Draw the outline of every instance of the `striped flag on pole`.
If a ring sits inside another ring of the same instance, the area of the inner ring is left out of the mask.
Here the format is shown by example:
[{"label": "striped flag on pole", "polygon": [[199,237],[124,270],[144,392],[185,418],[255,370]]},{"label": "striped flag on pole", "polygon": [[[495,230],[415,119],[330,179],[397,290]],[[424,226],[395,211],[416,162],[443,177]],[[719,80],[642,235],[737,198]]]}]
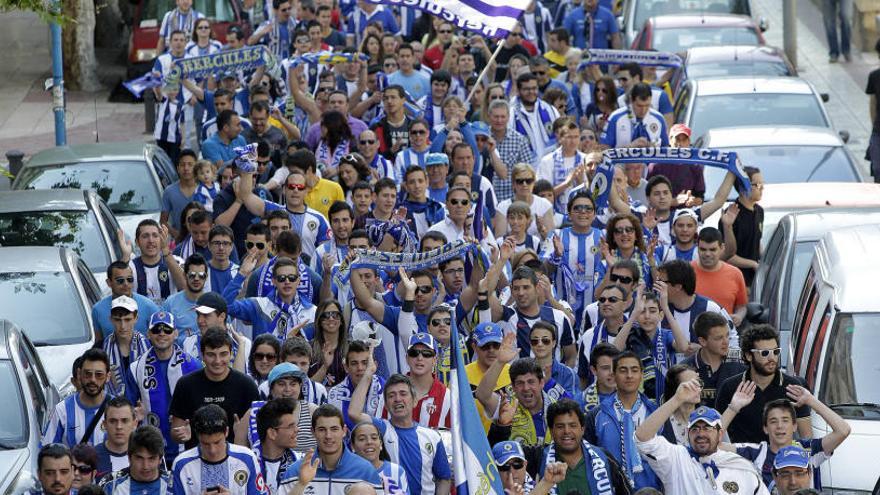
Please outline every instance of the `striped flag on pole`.
[{"label": "striped flag on pole", "polygon": [[[505,495],[497,467],[494,462],[490,446],[481,422],[468,381],[461,346],[453,344],[454,351],[452,356],[454,371],[451,376],[450,387],[453,397],[451,414],[453,457],[453,472],[457,495]],[[457,331],[453,318],[453,342],[457,342]]]},{"label": "striped flag on pole", "polygon": [[399,6],[413,7],[450,22],[460,28],[468,30],[489,38],[501,38],[506,37],[508,33],[515,25],[518,19],[532,0],[418,0],[414,2],[410,0],[366,0],[372,3]]}]

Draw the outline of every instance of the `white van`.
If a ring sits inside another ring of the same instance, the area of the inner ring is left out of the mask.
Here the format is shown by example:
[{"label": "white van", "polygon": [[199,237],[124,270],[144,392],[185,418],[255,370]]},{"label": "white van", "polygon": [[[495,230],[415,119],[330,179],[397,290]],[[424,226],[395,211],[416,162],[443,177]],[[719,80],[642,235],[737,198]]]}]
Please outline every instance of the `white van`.
[{"label": "white van", "polygon": [[[846,419],[852,427],[852,433],[821,468],[823,489],[831,493],[870,493],[880,486],[880,462],[876,459],[877,446],[880,442],[880,361],[876,358],[880,345],[880,299],[877,295],[876,281],[880,279],[880,259],[877,255],[880,244],[880,225],[863,225],[829,231],[818,244],[799,299],[793,322],[789,349],[791,360],[789,371],[803,378],[816,397]],[[811,417],[814,438],[818,438],[830,432],[828,425],[815,413]]]}]

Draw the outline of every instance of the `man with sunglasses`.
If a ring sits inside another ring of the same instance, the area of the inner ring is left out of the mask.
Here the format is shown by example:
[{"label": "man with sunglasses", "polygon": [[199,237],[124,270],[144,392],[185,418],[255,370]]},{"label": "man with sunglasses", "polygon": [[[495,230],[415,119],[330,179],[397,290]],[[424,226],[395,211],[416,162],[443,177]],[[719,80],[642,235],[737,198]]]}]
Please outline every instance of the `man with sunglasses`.
[{"label": "man with sunglasses", "polygon": [[[371,171],[371,180],[376,179],[376,180],[387,177],[394,178],[394,171],[392,163],[378,152],[379,148],[379,143],[376,134],[373,130],[367,129],[360,134],[358,142],[358,149]],[[353,189],[352,195],[356,194]],[[426,159],[426,167],[427,165],[427,157]]]},{"label": "man with sunglasses", "polygon": [[290,55],[291,39],[296,28],[297,22],[295,18],[296,13],[290,0],[272,0],[272,6],[274,15],[263,23],[248,39],[248,45],[262,44],[267,45],[268,49],[280,60],[284,60]]},{"label": "man with sunglasses", "polygon": [[158,306],[150,299],[133,291],[135,280],[133,271],[127,262],[119,260],[108,265],[106,282],[111,294],[98,301],[92,308],[92,320],[98,335],[97,334],[98,343],[114,332],[114,328],[111,319],[111,311],[112,301],[121,296],[126,296],[133,299],[137,306],[138,316],[134,328],[139,334],[146,335],[150,315],[159,310]]},{"label": "man with sunglasses", "polygon": [[[792,385],[806,387],[805,381],[798,377],[782,372],[780,368],[781,354],[778,332],[771,325],[760,324],[752,326],[744,332],[741,338],[742,355],[749,368],[741,374],[729,378],[720,385],[717,392],[716,409],[723,411],[729,408],[741,383],[750,381],[755,383],[755,398],[746,406],[738,410],[734,408],[737,417],[729,424],[728,431],[731,441],[737,443],[757,443],[768,440],[768,435],[763,429],[763,412],[766,404],[777,399],[788,399],[787,390]],[[798,404],[796,421],[798,434],[801,439],[808,439],[812,437],[812,429],[810,421],[811,408],[807,403]]]},{"label": "man with sunglasses", "polygon": [[527,461],[522,447],[519,442],[507,440],[495,444],[492,449],[493,458],[497,466],[504,490],[513,493],[517,493],[515,486],[522,486],[522,492],[526,494],[530,494],[535,485],[535,481],[527,471]]},{"label": "man with sunglasses", "polygon": [[494,82],[502,83],[508,75],[509,62],[515,55],[530,56],[529,51],[522,45],[524,29],[518,21],[509,32],[497,54],[495,61],[496,65],[496,69],[494,77]]},{"label": "man with sunglasses", "polygon": [[[499,325],[491,322],[482,322],[473,330],[471,342],[474,354],[474,360],[465,366],[465,368],[472,391],[476,390],[486,373],[492,365],[497,360],[503,337],[503,331]],[[508,363],[503,363],[493,390],[494,393],[504,394],[505,398],[511,393],[511,386]],[[488,416],[480,400],[474,400],[484,428],[488,431],[491,424],[491,411]]]},{"label": "man with sunglasses", "polygon": [[613,342],[628,318],[632,294],[619,284],[610,284],[603,288],[596,299],[600,318],[594,326],[582,333],[578,343],[578,374],[584,387],[593,382],[589,359],[593,349],[601,342]]},{"label": "man with sunglasses", "polygon": [[202,255],[195,253],[189,256],[184,263],[183,270],[186,280],[185,288],[166,299],[162,307],[163,311],[173,314],[179,333],[177,337],[177,343],[182,346],[188,336],[197,334],[199,330],[196,315],[193,309],[201,295],[206,292],[205,287],[208,276],[208,263]]},{"label": "man with sunglasses", "polygon": [[435,373],[437,361],[437,342],[430,333],[419,332],[410,337],[406,360],[409,370],[408,375],[413,384],[415,405],[412,412],[413,420],[422,425],[433,429],[442,428],[450,429],[452,395],[446,386],[436,378]]},{"label": "man with sunglasses", "polygon": [[79,372],[80,387],[78,392],[69,396],[55,406],[43,433],[40,444],[44,446],[55,443],[62,443],[70,448],[80,442],[95,446],[103,442],[106,434],[99,426],[104,411],[102,406],[108,396],[106,385],[110,375],[110,360],[102,349],[90,348],[82,356],[82,367]]},{"label": "man with sunglasses", "polygon": [[168,410],[174,390],[180,378],[202,368],[202,364],[196,357],[186,354],[181,347],[176,344],[178,333],[173,315],[163,311],[153,313],[150,319],[150,329],[148,335],[152,347],[136,361],[131,364],[131,371],[136,386],[127,389],[126,394],[130,401],[142,407],[146,424],[158,428],[165,440],[164,456],[169,466],[180,452],[180,445],[172,438],[170,416]]}]

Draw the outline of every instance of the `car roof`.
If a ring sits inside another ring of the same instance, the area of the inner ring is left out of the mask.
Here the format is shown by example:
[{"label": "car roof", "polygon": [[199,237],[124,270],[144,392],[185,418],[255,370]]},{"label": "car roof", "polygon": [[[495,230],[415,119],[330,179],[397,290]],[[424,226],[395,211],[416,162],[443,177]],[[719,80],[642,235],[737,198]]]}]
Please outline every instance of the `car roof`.
[{"label": "car roof", "polygon": [[818,249],[817,254],[824,267],[822,275],[836,290],[836,308],[842,312],[880,312],[880,301],[876,296],[873,283],[880,275],[880,259],[875,256],[877,246],[880,242],[880,225],[862,225],[831,230],[823,238]]},{"label": "car roof", "polygon": [[649,19],[655,29],[688,27],[699,28],[736,27],[755,27],[754,21],[750,17],[736,14],[713,14],[680,14],[656,16]]},{"label": "car roof", "polygon": [[50,272],[67,271],[65,260],[72,262],[71,251],[63,247],[51,246],[21,246],[19,247],[0,247],[0,272],[5,273],[11,272],[42,271]]},{"label": "car roof", "polygon": [[716,62],[720,61],[749,60],[747,61],[785,62],[784,54],[780,49],[770,46],[736,45],[727,45],[725,46],[703,46],[690,48],[687,53],[686,61],[686,65]]},{"label": "car roof", "polygon": [[814,93],[812,86],[801,78],[785,76],[767,77],[760,77],[740,76],[738,77],[723,77],[701,78],[693,80],[696,92],[700,96],[722,95],[756,93],[810,94]]},{"label": "car roof", "polygon": [[76,189],[47,189],[43,190],[27,190],[5,191],[0,192],[0,212],[5,213],[24,211],[85,211],[89,209],[86,199],[88,191]]},{"label": "car roof", "polygon": [[129,142],[95,143],[56,147],[43,150],[33,155],[25,166],[40,166],[90,161],[129,160],[136,160],[143,159],[145,151],[154,146],[142,141],[133,141]]},{"label": "car roof", "polygon": [[838,134],[832,129],[815,126],[792,126],[769,125],[765,126],[745,126],[718,128],[708,130],[701,139],[702,146],[712,148],[749,147],[774,146],[811,146],[842,147],[843,144]]},{"label": "car roof", "polygon": [[[829,231],[828,226],[833,225],[840,228],[858,225],[880,224],[880,198],[877,203],[872,205],[841,207],[833,207],[821,209],[814,209],[792,212],[785,221],[795,224],[796,234],[795,242],[818,241]],[[877,189],[880,191],[880,184]]]},{"label": "car roof", "polygon": [[880,208],[880,184],[853,182],[812,182],[808,183],[789,183],[765,184],[762,198],[760,204],[763,209],[809,209],[835,207],[833,208],[862,208],[873,207]]}]

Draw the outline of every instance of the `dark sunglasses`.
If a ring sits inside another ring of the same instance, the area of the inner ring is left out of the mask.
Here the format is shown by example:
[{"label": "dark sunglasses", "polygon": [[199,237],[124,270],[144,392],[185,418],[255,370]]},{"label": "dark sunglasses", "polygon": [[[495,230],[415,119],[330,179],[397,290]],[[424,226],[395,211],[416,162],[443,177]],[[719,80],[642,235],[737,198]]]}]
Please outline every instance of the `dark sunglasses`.
[{"label": "dark sunglasses", "polygon": [[417,129],[415,130],[411,130],[410,129],[409,134],[414,135],[423,135],[427,134],[427,130],[423,130]]},{"label": "dark sunglasses", "polygon": [[449,199],[449,202],[451,206],[459,206],[457,205],[464,206],[468,206],[470,202],[470,200],[466,199],[460,199],[462,200],[454,199]]},{"label": "dark sunglasses", "polygon": [[496,342],[490,342],[478,347],[483,350],[489,350],[491,349],[496,350],[500,349],[501,345],[500,343]]},{"label": "dark sunglasses", "polygon": [[120,285],[124,283],[133,284],[134,282],[134,277],[116,277],[114,280],[115,283]]},{"label": "dark sunglasses", "polygon": [[299,279],[299,275],[289,274],[291,275],[277,275],[273,278],[277,281],[281,283],[288,282],[292,283],[297,281]]},{"label": "dark sunglasses", "polygon": [[91,473],[94,469],[92,466],[86,465],[78,465],[74,464],[73,469],[81,474],[87,475]]},{"label": "dark sunglasses", "polygon": [[370,139],[361,139],[360,141],[359,139],[359,144],[363,146],[364,145],[372,145],[376,143],[376,140]]},{"label": "dark sunglasses", "polygon": [[539,345],[537,344],[549,345],[552,343],[552,339],[549,337],[543,337],[541,338],[534,338],[530,339],[530,342],[532,346]]},{"label": "dark sunglasses", "polygon": [[579,204],[581,205],[576,205],[572,206],[572,211],[580,213],[590,213],[594,211],[594,210],[593,206],[584,204]]},{"label": "dark sunglasses", "polygon": [[409,357],[414,359],[420,356],[427,359],[430,359],[436,356],[436,354],[433,350],[427,349],[417,349],[413,348],[408,350],[407,354]]},{"label": "dark sunglasses", "polygon": [[607,302],[614,304],[622,300],[622,299],[615,296],[606,297],[600,296],[601,297],[597,298],[598,302],[603,304]]},{"label": "dark sunglasses", "polygon": [[435,318],[430,320],[431,327],[432,326],[438,326],[442,324],[446,325],[450,325],[451,323],[451,318]]},{"label": "dark sunglasses", "polygon": [[149,329],[150,333],[157,335],[163,333],[166,335],[170,335],[174,333],[175,329],[169,326],[165,325],[157,325]]},{"label": "dark sunglasses", "polygon": [[515,183],[518,185],[529,185],[534,183],[535,179],[533,178],[518,178],[520,179],[515,179]]},{"label": "dark sunglasses", "polygon": [[779,356],[781,352],[781,348],[777,348],[773,349],[752,349],[751,352],[764,358],[768,358],[771,354],[774,356]]},{"label": "dark sunglasses", "polygon": [[333,310],[335,311],[325,311],[325,312],[321,314],[321,318],[324,319],[329,319],[340,320],[342,315],[341,312],[337,311]]},{"label": "dark sunglasses", "polygon": [[262,250],[266,248],[266,244],[262,242],[256,242],[247,241],[245,244],[247,250],[253,249],[255,246],[258,250]]},{"label": "dark sunglasses", "polygon": [[274,353],[261,353],[258,352],[254,353],[254,360],[257,361],[275,361],[277,357],[278,356]]},{"label": "dark sunglasses", "polygon": [[525,463],[521,461],[515,460],[508,463],[501,465],[497,466],[499,472],[506,472],[512,469],[519,470],[525,467]]},{"label": "dark sunglasses", "polygon": [[614,234],[632,234],[636,231],[634,227],[618,227],[613,230]]},{"label": "dark sunglasses", "polygon": [[450,30],[438,30],[437,32],[440,34],[450,34],[454,31]]},{"label": "dark sunglasses", "polygon": [[291,184],[289,183],[286,185],[288,189],[293,189],[301,191],[305,190],[307,186],[304,184]]},{"label": "dark sunglasses", "polygon": [[633,282],[633,278],[628,276],[620,276],[622,275],[611,274],[609,279],[613,282],[617,282],[625,284],[630,284]]},{"label": "dark sunglasses", "polygon": [[416,294],[428,294],[432,292],[433,290],[433,286],[427,285],[423,285],[425,286],[418,286],[416,289]]},{"label": "dark sunglasses", "polygon": [[547,72],[545,71],[533,71],[533,74],[537,76],[543,76],[547,74]]},{"label": "dark sunglasses", "polygon": [[197,279],[195,278],[201,279],[203,280],[207,278],[207,273],[205,272],[190,272],[188,273],[187,274],[187,278],[192,279]]},{"label": "dark sunglasses", "polygon": [[197,27],[197,30],[209,30],[210,28],[210,26],[203,26],[205,25]]}]

